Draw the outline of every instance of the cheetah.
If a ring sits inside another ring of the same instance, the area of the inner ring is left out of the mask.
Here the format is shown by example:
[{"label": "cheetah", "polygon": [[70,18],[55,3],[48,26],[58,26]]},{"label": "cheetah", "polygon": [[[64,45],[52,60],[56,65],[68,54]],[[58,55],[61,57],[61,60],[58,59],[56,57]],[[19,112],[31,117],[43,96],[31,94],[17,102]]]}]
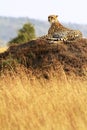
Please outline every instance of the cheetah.
[{"label": "cheetah", "polygon": [[44,38],[48,40],[55,40],[60,41],[58,40],[65,41],[70,41],[82,38],[82,34],[79,30],[75,30],[67,28],[61,24],[58,20],[58,15],[52,15],[48,16],[48,21],[50,22],[51,26],[48,31],[48,34],[44,36],[41,37]]}]

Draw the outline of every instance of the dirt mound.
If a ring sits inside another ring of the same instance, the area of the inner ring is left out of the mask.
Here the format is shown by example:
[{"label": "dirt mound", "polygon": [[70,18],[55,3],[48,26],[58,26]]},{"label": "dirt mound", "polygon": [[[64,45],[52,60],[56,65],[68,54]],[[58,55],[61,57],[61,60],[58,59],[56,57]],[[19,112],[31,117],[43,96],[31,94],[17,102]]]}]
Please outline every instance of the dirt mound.
[{"label": "dirt mound", "polygon": [[[81,39],[77,41],[69,42],[63,43],[65,42],[59,42],[59,41],[55,43],[56,42],[50,43],[46,40],[36,39],[38,40],[33,40],[27,43],[19,45],[12,46],[5,52],[0,54],[0,67],[1,71],[4,65],[4,68],[7,68],[9,66],[15,66],[15,61],[19,64],[24,66],[29,69],[30,68],[37,72],[38,69],[38,73],[40,70],[40,72],[44,70],[46,73],[49,69],[49,72],[51,68],[55,70],[55,72],[59,72],[59,71],[61,67],[63,71],[64,70],[65,73],[69,75],[69,74],[73,73],[76,75],[83,76],[81,75],[86,75],[87,57],[87,39]],[[45,76],[47,76],[46,74]]]}]

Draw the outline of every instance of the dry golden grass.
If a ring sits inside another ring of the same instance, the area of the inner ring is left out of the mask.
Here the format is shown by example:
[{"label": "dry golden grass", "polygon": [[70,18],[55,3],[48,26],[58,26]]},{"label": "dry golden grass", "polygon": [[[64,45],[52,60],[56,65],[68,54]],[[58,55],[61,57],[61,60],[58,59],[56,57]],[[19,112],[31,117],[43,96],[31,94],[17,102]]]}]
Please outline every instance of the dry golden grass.
[{"label": "dry golden grass", "polygon": [[9,48],[7,47],[0,47],[0,53],[1,53],[7,50]]},{"label": "dry golden grass", "polygon": [[17,74],[13,73],[13,75],[5,74],[6,75],[3,74],[0,78],[0,130],[87,130],[87,82],[82,82],[82,81],[78,79],[74,80],[70,79],[67,79],[65,74],[61,75],[63,76],[61,77],[56,74],[51,76],[49,80],[47,80],[42,78],[38,79],[34,76],[31,74],[30,76],[25,73],[25,72],[21,70],[20,73],[22,74]]}]

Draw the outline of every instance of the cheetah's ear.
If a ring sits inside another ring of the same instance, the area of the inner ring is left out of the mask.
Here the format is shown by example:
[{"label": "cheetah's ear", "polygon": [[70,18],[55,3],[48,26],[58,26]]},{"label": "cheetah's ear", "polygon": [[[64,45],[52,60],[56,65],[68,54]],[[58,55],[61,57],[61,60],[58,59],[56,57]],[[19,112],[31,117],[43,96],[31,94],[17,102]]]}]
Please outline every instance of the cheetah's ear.
[{"label": "cheetah's ear", "polygon": [[55,16],[58,17],[58,15]]}]

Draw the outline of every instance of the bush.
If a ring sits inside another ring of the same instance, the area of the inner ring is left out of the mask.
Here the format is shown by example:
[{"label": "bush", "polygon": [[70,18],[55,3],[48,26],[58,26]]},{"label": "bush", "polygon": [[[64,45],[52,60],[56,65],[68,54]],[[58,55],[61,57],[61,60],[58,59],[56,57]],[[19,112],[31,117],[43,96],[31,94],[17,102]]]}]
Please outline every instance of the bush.
[{"label": "bush", "polygon": [[15,44],[19,44],[27,42],[35,38],[35,30],[32,24],[31,23],[27,23],[23,25],[23,29],[22,27],[18,32],[18,36],[17,37],[12,39],[12,40],[8,42],[8,45],[11,45],[17,43]]}]

